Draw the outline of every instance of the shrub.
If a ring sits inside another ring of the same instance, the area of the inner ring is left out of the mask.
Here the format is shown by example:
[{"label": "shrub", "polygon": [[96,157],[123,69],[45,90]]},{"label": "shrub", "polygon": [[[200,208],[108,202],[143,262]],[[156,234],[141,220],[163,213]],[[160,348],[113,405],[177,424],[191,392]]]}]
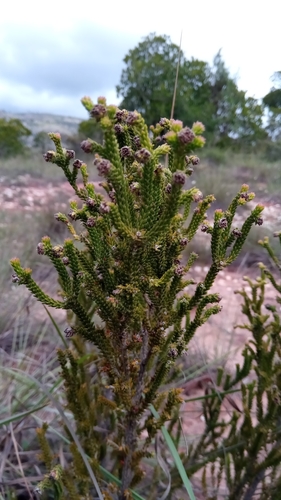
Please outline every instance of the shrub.
[{"label": "shrub", "polygon": [[22,124],[20,120],[16,119],[12,119],[8,120],[4,118],[0,118],[0,157],[5,158],[16,156],[23,153],[25,149],[25,146],[23,141],[25,137],[31,136],[31,131]]},{"label": "shrub", "polygon": [[49,146],[51,141],[50,140],[48,133],[44,131],[39,131],[34,137],[33,142],[33,146],[39,150],[43,154]]},{"label": "shrub", "polygon": [[[57,351],[65,386],[66,409],[73,415],[71,422],[62,414],[66,434],[70,442],[72,460],[64,470],[58,465],[55,453],[49,447],[46,437],[47,425],[38,431],[43,457],[49,472],[39,488],[55,488],[63,498],[84,498],[94,492],[101,498],[139,498],[132,488],[141,484],[145,474],[145,459],[152,457],[152,445],[166,421],[176,419],[182,400],[180,389],[165,390],[165,382],[172,381],[177,361],[185,352],[198,327],[220,311],[220,296],[210,290],[219,271],[232,264],[239,254],[252,226],[262,223],[261,214],[264,206],[257,205],[239,229],[231,226],[237,207],[253,199],[254,195],[244,184],[225,212],[216,209],[213,224],[207,221],[206,212],[214,200],[214,195],[203,196],[197,188],[184,189],[185,182],[200,160],[192,152],[204,145],[203,125],[197,121],[190,129],[177,120],[162,119],[151,130],[152,138],[141,115],[107,105],[104,98],[100,98],[95,106],[88,97],[81,101],[101,128],[104,138],[103,145],[87,138],[81,145],[83,152],[94,154],[94,165],[103,179],[104,197],[88,179],[87,165],[78,159],[74,160],[74,151],[62,148],[60,134],[50,134],[56,150],[45,153],[45,160],[60,166],[78,198],[70,203],[71,209],[68,215],[57,213],[55,218],[69,229],[71,237],[61,245],[53,245],[46,235],[38,245],[38,253],[48,256],[58,273],[61,289],[59,298],[52,298],[33,281],[31,269],[24,269],[16,258],[11,261],[14,271],[13,282],[26,286],[43,305],[68,311],[69,325],[64,331],[70,346]],[[212,264],[203,281],[197,284],[187,275],[198,255],[191,253],[186,264],[182,264],[181,255],[201,225],[202,231],[211,234]],[[189,226],[184,226],[193,202],[195,206]],[[78,175],[83,185],[77,183]],[[189,291],[194,284],[194,293]]]},{"label": "shrub", "polygon": [[[224,369],[219,369],[212,387],[205,390],[206,394],[202,398],[202,411],[205,422],[205,427],[200,438],[189,447],[187,453],[182,454],[182,460],[189,477],[201,471],[202,490],[205,500],[222,498],[221,487],[225,492],[223,498],[230,500],[250,500],[256,498],[260,500],[280,499],[281,473],[280,429],[281,409],[281,327],[277,304],[281,302],[280,294],[281,288],[274,275],[265,265],[260,263],[261,275],[255,280],[245,277],[249,292],[244,288],[238,292],[243,298],[242,310],[247,321],[238,327],[249,331],[251,336],[243,351],[243,362],[241,366],[236,365],[236,373],[232,374],[226,373]],[[266,248],[275,268],[280,276],[281,263],[273,251],[267,237],[259,243]],[[275,303],[266,303],[265,286],[270,281],[278,294]],[[176,468],[171,472],[173,489],[181,485]],[[229,411],[225,419],[224,402],[228,402]],[[232,400],[231,392],[236,392],[236,401]]]}]

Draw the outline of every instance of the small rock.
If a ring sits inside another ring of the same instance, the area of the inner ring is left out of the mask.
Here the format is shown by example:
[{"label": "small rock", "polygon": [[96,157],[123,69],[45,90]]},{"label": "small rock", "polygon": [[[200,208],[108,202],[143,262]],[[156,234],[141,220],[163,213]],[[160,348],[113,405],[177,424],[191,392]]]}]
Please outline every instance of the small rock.
[{"label": "small rock", "polygon": [[3,193],[3,199],[6,201],[12,201],[14,197],[14,194],[12,189],[8,188],[6,188]]}]

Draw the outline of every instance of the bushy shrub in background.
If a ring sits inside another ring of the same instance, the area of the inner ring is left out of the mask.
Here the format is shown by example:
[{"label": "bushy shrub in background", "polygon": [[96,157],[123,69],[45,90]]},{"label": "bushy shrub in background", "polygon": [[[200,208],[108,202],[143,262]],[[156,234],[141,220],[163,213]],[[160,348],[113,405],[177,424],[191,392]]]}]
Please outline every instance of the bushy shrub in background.
[{"label": "bushy shrub in background", "polygon": [[31,131],[23,125],[20,120],[16,119],[10,119],[0,118],[0,158],[6,158],[22,154],[25,150],[24,138],[25,138],[31,135]]}]

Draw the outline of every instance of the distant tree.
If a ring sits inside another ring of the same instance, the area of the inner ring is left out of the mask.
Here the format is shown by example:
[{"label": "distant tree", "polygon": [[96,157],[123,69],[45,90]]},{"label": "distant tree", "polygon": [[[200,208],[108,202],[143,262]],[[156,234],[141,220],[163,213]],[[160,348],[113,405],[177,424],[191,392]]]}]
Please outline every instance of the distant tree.
[{"label": "distant tree", "polygon": [[276,71],[272,77],[272,80],[275,85],[271,89],[269,93],[263,98],[263,102],[267,109],[268,120],[267,129],[270,136],[274,141],[281,141],[281,71]]},{"label": "distant tree", "polygon": [[213,62],[212,73],[212,95],[211,100],[214,107],[214,133],[213,142],[221,147],[232,146],[236,148],[253,146],[266,137],[267,135],[263,127],[264,106],[255,99],[247,96],[245,91],[239,90],[235,78],[231,77],[228,69],[227,69],[219,51],[215,57]]},{"label": "distant tree", "polygon": [[103,135],[95,120],[91,118],[80,122],[77,132],[75,134],[62,137],[63,141],[68,146],[66,147],[74,149],[78,153],[83,156],[83,153],[80,146],[82,141],[88,138],[92,139],[98,142],[102,142],[103,138]]},{"label": "distant tree", "polygon": [[176,44],[172,43],[169,36],[157,36],[153,33],[142,40],[135,49],[129,51],[124,60],[126,66],[122,71],[120,83],[117,87],[117,96],[123,98],[121,106],[131,110],[136,109],[143,114],[147,122],[151,124],[156,124],[160,117],[170,117],[177,65],[180,54],[180,65],[177,96],[174,115],[179,119],[186,121],[196,120],[198,117],[193,105],[200,100],[205,102],[208,91],[208,78],[209,68],[207,63],[194,59],[187,61],[183,53]]},{"label": "distant tree", "polygon": [[85,138],[89,138],[97,141],[98,142],[102,139],[102,135],[101,130],[97,123],[94,119],[90,118],[90,119],[80,122],[78,129],[78,133],[79,139],[84,140]]},{"label": "distant tree", "polygon": [[264,104],[269,107],[269,108],[274,110],[279,109],[281,110],[281,71],[276,71],[271,78],[274,84],[275,84],[271,89],[270,91],[263,99]]},{"label": "distant tree", "polygon": [[42,154],[46,152],[49,149],[51,149],[51,145],[52,145],[51,141],[47,132],[43,131],[39,131],[34,137],[33,142],[33,146],[38,149],[39,149]]},{"label": "distant tree", "polygon": [[142,113],[148,123],[154,124],[163,116],[170,117],[176,70],[180,53],[180,65],[174,116],[189,125],[198,119],[202,121],[206,128],[207,141],[214,145],[218,144],[222,147],[231,145],[240,146],[244,144],[252,145],[266,135],[262,124],[263,108],[257,100],[246,96],[246,92],[239,90],[236,81],[231,76],[222,59],[220,50],[215,57],[212,66],[205,62],[195,59],[187,60],[182,52],[176,44],[172,43],[168,36],[157,36],[153,33],[145,38],[124,57],[125,66],[122,72],[120,83],[117,87],[117,95],[123,98],[120,106],[132,110],[136,109]]},{"label": "distant tree", "polygon": [[8,120],[4,118],[0,118],[0,158],[6,158],[19,155],[23,153],[25,149],[24,138],[25,138],[31,135],[31,131],[24,126],[20,120],[16,119],[12,119]]}]

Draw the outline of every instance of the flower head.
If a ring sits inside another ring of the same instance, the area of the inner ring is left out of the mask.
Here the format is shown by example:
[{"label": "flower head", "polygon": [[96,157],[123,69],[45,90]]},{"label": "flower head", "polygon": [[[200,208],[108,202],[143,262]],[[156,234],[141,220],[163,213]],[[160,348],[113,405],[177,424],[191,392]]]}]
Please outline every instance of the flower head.
[{"label": "flower head", "polygon": [[194,132],[190,129],[190,128],[186,127],[184,128],[178,132],[177,136],[180,142],[181,143],[185,145],[190,143],[194,140],[195,136]]},{"label": "flower head", "polygon": [[178,171],[173,174],[173,180],[174,184],[183,185],[185,184],[185,180],[186,180],[185,174],[181,171]]},{"label": "flower head", "polygon": [[98,121],[106,115],[106,107],[102,104],[98,104],[94,106],[90,112],[90,115]]}]

